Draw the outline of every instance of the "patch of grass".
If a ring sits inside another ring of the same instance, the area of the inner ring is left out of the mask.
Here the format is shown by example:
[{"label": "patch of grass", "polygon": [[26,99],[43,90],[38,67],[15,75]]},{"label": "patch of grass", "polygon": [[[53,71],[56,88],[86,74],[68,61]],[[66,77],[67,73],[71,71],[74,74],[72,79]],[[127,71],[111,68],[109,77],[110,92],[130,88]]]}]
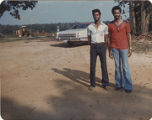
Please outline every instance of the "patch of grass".
[{"label": "patch of grass", "polygon": [[152,52],[152,43],[148,43],[144,42],[141,43],[137,42],[133,42],[132,44],[134,52],[138,52],[136,53],[143,52],[141,53],[146,52]]},{"label": "patch of grass", "polygon": [[19,37],[21,38],[13,36],[11,37],[12,36],[7,36],[5,37],[1,37],[0,39],[0,43],[6,42],[10,42],[24,40],[28,40],[39,39],[46,38],[50,38],[50,36],[41,36],[27,37]]},{"label": "patch of grass", "polygon": [[11,42],[19,40],[23,40],[23,38],[11,37],[2,37],[1,39],[0,37],[0,41],[1,43],[6,42]]}]

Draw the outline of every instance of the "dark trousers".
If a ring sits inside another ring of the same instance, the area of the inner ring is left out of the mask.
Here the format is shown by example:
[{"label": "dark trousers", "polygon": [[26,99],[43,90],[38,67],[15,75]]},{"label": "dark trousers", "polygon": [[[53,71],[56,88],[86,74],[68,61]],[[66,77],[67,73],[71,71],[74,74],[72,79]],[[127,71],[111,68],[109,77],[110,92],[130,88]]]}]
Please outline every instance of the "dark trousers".
[{"label": "dark trousers", "polygon": [[102,76],[102,80],[101,82],[102,84],[107,86],[109,84],[109,80],[107,71],[106,58],[106,50],[105,43],[99,43],[95,44],[91,44],[90,53],[90,80],[91,86],[95,86],[96,85],[95,82],[95,77],[96,63],[97,57],[99,54],[101,64]]}]

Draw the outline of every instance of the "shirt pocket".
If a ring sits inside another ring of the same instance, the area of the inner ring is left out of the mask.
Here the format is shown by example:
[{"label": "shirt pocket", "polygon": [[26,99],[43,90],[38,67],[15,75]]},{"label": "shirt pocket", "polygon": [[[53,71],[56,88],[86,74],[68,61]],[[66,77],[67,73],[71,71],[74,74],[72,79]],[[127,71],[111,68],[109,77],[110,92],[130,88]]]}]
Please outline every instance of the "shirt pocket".
[{"label": "shirt pocket", "polygon": [[102,36],[104,36],[104,31],[105,30],[101,29],[97,31],[99,32],[98,33]]},{"label": "shirt pocket", "polygon": [[113,26],[111,29],[111,32],[115,32],[116,31],[116,27],[114,28]]},{"label": "shirt pocket", "polygon": [[94,34],[98,33],[97,32],[97,30],[93,29],[90,31]]}]

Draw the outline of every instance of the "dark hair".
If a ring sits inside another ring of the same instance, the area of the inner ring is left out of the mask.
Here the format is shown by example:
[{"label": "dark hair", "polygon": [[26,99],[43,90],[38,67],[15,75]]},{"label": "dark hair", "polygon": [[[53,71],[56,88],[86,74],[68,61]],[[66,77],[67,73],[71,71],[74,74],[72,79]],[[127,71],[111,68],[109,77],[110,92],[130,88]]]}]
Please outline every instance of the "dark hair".
[{"label": "dark hair", "polygon": [[119,10],[121,14],[121,8],[119,6],[115,6],[112,8],[112,12],[113,14],[115,10]]},{"label": "dark hair", "polygon": [[94,9],[93,11],[92,9],[92,14],[93,16],[95,12],[98,12],[101,16],[101,13],[99,9]]}]

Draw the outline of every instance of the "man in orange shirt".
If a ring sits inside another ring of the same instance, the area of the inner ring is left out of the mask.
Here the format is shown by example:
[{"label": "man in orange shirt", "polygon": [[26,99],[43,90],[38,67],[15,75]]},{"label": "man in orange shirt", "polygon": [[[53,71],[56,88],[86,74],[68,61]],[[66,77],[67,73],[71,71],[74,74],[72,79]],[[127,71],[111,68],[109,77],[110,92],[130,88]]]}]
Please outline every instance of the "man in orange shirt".
[{"label": "man in orange shirt", "polygon": [[131,35],[130,32],[131,32],[129,23],[120,18],[121,10],[122,9],[118,6],[116,6],[112,8],[112,13],[114,17],[114,20],[108,24],[109,38],[109,57],[112,58],[114,57],[115,63],[115,74],[116,90],[119,90],[123,88],[123,82],[124,84],[124,88],[127,93],[133,92],[132,91],[132,81],[129,68],[128,61],[128,57],[130,57],[132,53],[131,39]]}]

